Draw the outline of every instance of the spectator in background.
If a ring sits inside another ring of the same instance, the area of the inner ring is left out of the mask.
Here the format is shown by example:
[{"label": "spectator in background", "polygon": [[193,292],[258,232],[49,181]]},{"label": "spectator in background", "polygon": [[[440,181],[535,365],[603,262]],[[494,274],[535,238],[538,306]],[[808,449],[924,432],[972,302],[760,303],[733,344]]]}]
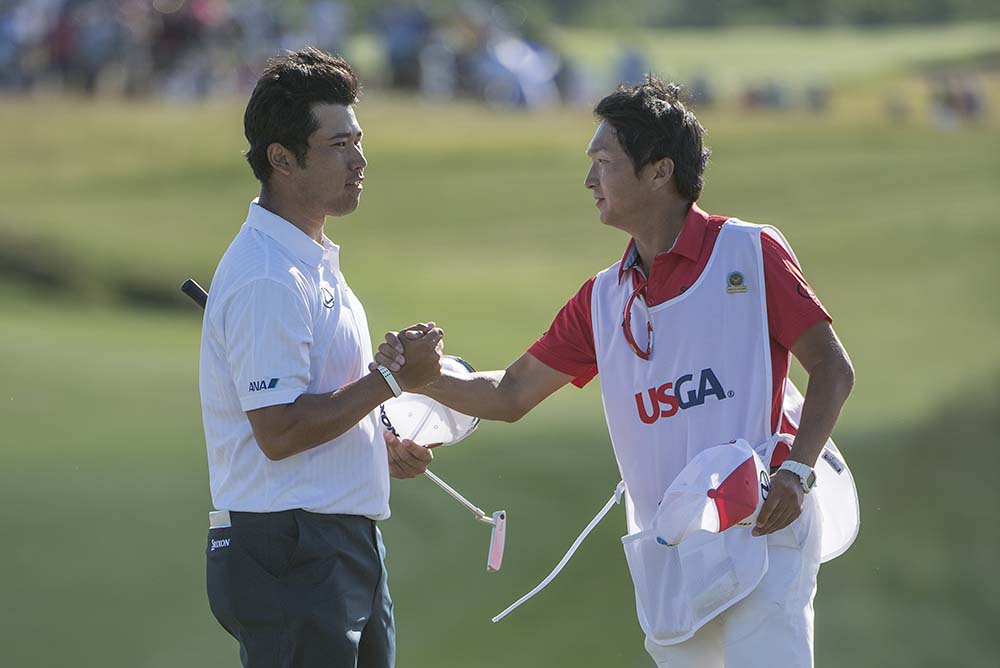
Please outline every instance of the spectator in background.
[{"label": "spectator in background", "polygon": [[806,109],[812,113],[817,114],[824,114],[829,110],[830,102],[830,90],[828,85],[820,82],[813,82],[806,86],[805,95]]},{"label": "spectator in background", "polygon": [[375,23],[376,30],[381,37],[389,66],[390,86],[402,89],[415,90],[421,87],[421,52],[429,43],[433,27],[431,19],[417,2],[401,2],[392,4],[379,14]]},{"label": "spectator in background", "polygon": [[625,85],[635,85],[641,82],[644,78],[646,73],[651,69],[647,58],[639,49],[632,45],[624,46],[616,67],[616,75],[619,82]]},{"label": "spectator in background", "polygon": [[697,74],[692,79],[690,83],[688,96],[689,100],[692,105],[703,109],[707,109],[713,107],[715,103],[715,94],[714,89],[707,75],[703,74]]}]

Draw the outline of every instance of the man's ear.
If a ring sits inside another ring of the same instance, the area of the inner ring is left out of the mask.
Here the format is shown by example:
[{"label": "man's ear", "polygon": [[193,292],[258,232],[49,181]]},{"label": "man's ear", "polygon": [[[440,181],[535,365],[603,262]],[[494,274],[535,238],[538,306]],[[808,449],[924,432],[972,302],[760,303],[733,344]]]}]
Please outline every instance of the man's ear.
[{"label": "man's ear", "polygon": [[653,189],[657,190],[670,184],[674,171],[674,162],[669,158],[665,157],[651,164],[652,172],[652,179],[651,184]]},{"label": "man's ear", "polygon": [[295,158],[293,154],[285,147],[281,143],[274,142],[267,147],[266,154],[269,162],[273,170],[287,177],[291,172]]}]

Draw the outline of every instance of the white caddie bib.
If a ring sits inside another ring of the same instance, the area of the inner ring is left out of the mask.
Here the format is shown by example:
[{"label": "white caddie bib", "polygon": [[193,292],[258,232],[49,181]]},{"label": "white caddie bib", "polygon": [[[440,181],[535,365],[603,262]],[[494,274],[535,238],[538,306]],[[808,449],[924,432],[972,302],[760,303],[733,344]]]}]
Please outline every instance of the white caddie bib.
[{"label": "white caddie bib", "polygon": [[[767,568],[766,538],[751,536],[750,528],[734,527],[720,534],[700,533],[678,546],[658,544],[652,525],[660,500],[674,478],[696,454],[710,447],[741,438],[756,446],[769,440],[772,379],[760,235],[763,228],[732,219],[723,226],[710,259],[695,283],[678,297],[647,310],[656,337],[650,360],[641,360],[629,346],[622,330],[622,314],[633,285],[629,275],[618,281],[618,264],[598,274],[593,290],[592,315],[603,403],[614,450],[627,491],[626,504],[629,534],[622,539],[634,583],[640,624],[648,637],[658,644],[673,644],[691,637],[703,624],[753,591]],[[638,317],[632,316],[633,337],[642,345],[646,336],[645,317]]]},{"label": "white caddie bib", "polygon": [[[762,462],[769,463],[780,440],[791,442],[790,436],[773,434],[770,427],[772,375],[760,234],[766,233],[780,243],[798,265],[793,251],[777,229],[730,219],[722,228],[707,266],[694,284],[678,297],[648,310],[656,344],[649,361],[640,359],[627,343],[622,328],[624,308],[632,292],[631,276],[618,281],[619,263],[597,274],[591,300],[594,340],[606,419],[623,481],[548,576],[531,591],[492,619],[496,623],[538,593],[559,573],[594,527],[623,496],[626,502],[628,533],[622,540],[635,589],[638,621],[649,639],[661,646],[688,640],[702,625],[752,592],[768,568],[766,537],[752,537],[750,526],[734,526],[718,534],[700,530],[676,546],[658,537],[655,526],[670,506],[661,502],[672,482],[700,452],[742,439],[750,443]],[[854,480],[842,454],[830,438],[815,467],[817,482],[812,491],[822,516],[821,562],[829,561],[848,549],[858,534],[860,512]],[[783,389],[783,416],[797,429],[804,398],[787,377]],[[632,315],[632,335],[639,346],[645,345],[645,319]]]}]

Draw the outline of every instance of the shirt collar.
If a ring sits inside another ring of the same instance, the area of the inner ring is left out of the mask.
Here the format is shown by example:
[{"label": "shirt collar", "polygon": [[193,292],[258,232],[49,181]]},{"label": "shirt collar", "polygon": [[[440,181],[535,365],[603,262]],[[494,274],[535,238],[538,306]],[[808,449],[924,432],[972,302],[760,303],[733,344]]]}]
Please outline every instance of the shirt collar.
[{"label": "shirt collar", "polygon": [[334,266],[338,265],[340,247],[333,243],[324,235],[322,245],[314,241],[300,229],[285,219],[259,205],[257,197],[250,204],[246,224],[271,238],[301,260],[313,266],[320,266],[326,259]]},{"label": "shirt collar", "polygon": [[[675,253],[695,262],[700,255],[707,229],[709,215],[693,202],[683,222],[682,228],[672,247],[666,253]],[[629,242],[619,266],[618,278],[619,282],[625,274],[639,263],[639,255],[633,238]]]}]

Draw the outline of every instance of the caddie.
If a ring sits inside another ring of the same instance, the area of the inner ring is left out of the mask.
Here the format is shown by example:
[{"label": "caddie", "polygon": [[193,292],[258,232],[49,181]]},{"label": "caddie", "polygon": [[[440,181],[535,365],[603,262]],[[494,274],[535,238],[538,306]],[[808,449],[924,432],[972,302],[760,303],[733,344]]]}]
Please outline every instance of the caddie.
[{"label": "caddie", "polygon": [[[618,88],[595,106],[598,127],[586,151],[592,163],[585,180],[602,222],[631,236],[621,259],[585,282],[558,313],[547,332],[505,370],[476,373],[470,379],[445,375],[420,391],[461,412],[487,419],[516,421],[567,382],[582,387],[599,373],[606,420],[626,490],[629,535],[622,539],[635,586],[639,621],[646,635],[646,649],[659,666],[673,668],[805,668],[813,665],[813,606],[824,519],[812,490],[816,465],[840,465],[826,445],[855,380],[852,362],[831,326],[831,318],[807,282],[792,251],[779,230],[705,212],[697,205],[710,152],[703,142],[704,129],[679,98],[679,88],[650,75],[640,85]],[[695,456],[711,447],[739,440],[752,446],[770,469],[767,494],[753,527],[734,526],[720,533],[703,532],[677,546],[658,537],[653,522],[671,483]],[[410,329],[400,337],[389,333],[375,360],[397,371],[409,361],[402,344],[423,334]],[[796,405],[787,372],[793,355],[810,376],[803,406]],[[791,446],[781,447],[780,432],[794,434]]]}]

